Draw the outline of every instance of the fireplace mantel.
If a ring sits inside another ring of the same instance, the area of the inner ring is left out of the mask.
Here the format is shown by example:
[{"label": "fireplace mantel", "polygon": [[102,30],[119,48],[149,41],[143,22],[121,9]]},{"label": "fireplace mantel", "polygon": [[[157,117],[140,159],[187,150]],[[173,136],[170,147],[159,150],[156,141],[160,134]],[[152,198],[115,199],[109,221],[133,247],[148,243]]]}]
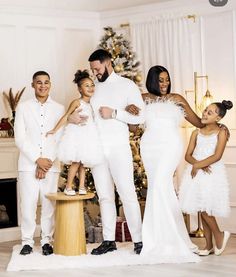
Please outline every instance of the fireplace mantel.
[{"label": "fireplace mantel", "polygon": [[18,150],[15,144],[14,139],[15,138],[0,138],[0,179],[11,178],[16,178],[17,176],[17,166],[18,154]]}]

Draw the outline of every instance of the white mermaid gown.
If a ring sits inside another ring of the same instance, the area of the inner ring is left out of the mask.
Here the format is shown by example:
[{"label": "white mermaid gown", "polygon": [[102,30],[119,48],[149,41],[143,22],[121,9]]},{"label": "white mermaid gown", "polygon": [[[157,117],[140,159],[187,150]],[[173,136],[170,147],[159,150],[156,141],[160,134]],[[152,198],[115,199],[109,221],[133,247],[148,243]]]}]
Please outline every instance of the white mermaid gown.
[{"label": "white mermaid gown", "polygon": [[142,258],[145,263],[173,263],[196,262],[200,260],[198,256],[192,252],[198,249],[191,241],[187,232],[178,200],[174,189],[173,180],[173,176],[182,156],[183,146],[182,140],[179,131],[179,124],[183,117],[184,113],[181,107],[169,100],[167,101],[158,100],[150,101],[146,106],[146,128],[141,140],[141,154],[148,180],[148,188],[142,232],[143,246],[141,254]]}]

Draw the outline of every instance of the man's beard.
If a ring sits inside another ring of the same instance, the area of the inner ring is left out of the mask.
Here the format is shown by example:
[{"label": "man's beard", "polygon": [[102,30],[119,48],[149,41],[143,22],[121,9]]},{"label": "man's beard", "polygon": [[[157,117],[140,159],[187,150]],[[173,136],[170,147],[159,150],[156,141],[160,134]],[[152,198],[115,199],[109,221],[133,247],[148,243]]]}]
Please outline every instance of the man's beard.
[{"label": "man's beard", "polygon": [[107,67],[105,67],[105,70],[102,76],[100,77],[102,78],[98,78],[97,76],[97,78],[99,82],[103,82],[109,77],[109,73],[108,72]]}]

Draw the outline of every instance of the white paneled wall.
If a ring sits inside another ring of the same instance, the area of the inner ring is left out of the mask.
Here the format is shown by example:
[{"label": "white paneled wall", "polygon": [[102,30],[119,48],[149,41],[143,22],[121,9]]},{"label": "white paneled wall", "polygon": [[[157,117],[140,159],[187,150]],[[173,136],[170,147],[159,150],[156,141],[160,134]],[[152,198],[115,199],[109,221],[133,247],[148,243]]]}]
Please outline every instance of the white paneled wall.
[{"label": "white paneled wall", "polygon": [[26,86],[26,90],[22,99],[30,98],[32,93],[31,82],[33,73],[39,70],[47,70],[51,76],[52,84],[51,96],[56,100],[67,106],[71,100],[78,96],[76,86],[72,83],[76,69],[84,69],[90,67],[87,61],[89,55],[97,46],[100,36],[100,24],[99,15],[95,13],[72,12],[59,10],[52,10],[49,8],[40,9],[25,7],[25,9],[18,7],[6,8],[0,7],[0,35],[1,39],[0,48],[0,118],[11,116],[10,111],[2,96],[2,91],[8,91],[11,86],[14,93]]}]

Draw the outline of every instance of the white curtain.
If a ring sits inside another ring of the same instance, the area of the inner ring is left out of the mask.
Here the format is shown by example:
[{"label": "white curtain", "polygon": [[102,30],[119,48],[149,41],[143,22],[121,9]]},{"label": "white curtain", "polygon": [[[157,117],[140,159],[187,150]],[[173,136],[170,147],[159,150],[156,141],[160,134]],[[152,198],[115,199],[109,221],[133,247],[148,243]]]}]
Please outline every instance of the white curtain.
[{"label": "white curtain", "polygon": [[146,90],[145,86],[146,76],[150,67],[156,65],[161,65],[166,67],[170,73],[172,84],[172,92],[177,92],[184,95],[184,90],[193,86],[193,61],[192,57],[191,34],[190,24],[192,24],[191,20],[184,17],[174,18],[168,17],[164,18],[164,17],[148,20],[144,22],[131,23],[131,38],[134,49],[137,55],[137,59],[141,62],[141,68],[143,75],[144,90]]}]

